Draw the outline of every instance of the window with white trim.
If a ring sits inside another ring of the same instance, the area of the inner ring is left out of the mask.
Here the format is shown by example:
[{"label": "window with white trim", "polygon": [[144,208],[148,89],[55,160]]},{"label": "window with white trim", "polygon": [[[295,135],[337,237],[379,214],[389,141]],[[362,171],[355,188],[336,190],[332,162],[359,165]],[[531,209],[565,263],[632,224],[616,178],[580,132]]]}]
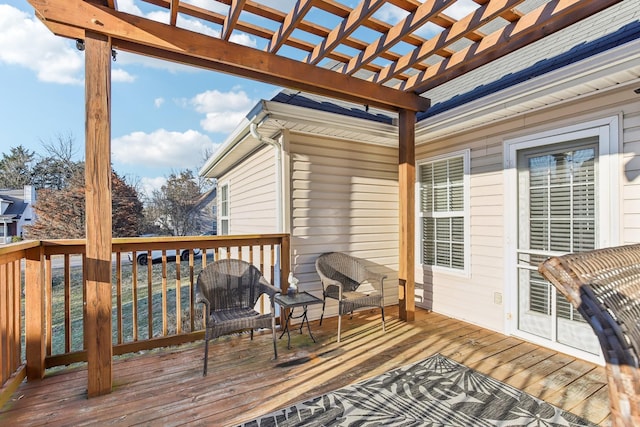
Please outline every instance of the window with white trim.
[{"label": "window with white trim", "polygon": [[220,199],[220,218],[219,216],[220,224],[219,235],[229,235],[229,185],[225,184],[220,187],[220,193],[219,191]]},{"label": "window with white trim", "polygon": [[467,244],[466,240],[467,216],[467,190],[466,170],[467,156],[460,154],[419,164],[418,175],[420,193],[419,208],[419,214],[421,222],[421,257],[423,265],[438,267],[464,272],[467,266]]}]

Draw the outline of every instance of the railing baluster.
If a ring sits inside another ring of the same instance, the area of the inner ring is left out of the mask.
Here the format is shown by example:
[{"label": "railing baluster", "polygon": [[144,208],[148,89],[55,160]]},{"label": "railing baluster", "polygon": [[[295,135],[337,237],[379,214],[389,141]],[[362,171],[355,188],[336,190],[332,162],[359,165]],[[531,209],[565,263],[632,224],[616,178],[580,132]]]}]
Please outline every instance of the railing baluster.
[{"label": "railing baluster", "polygon": [[134,250],[132,253],[132,290],[131,313],[132,335],[133,342],[138,341],[138,315],[137,311],[138,305],[138,295],[137,291],[138,281],[138,270],[137,255]]},{"label": "railing baluster", "polygon": [[[84,282],[87,275],[87,264],[86,259],[87,261],[86,253],[82,253],[82,283],[80,284],[82,287],[82,308],[83,306],[82,315],[82,327],[84,333],[86,315],[87,299],[87,292],[86,287]],[[83,343],[82,349],[85,350],[87,349],[87,344],[88,334],[83,333],[82,337],[83,337],[82,343]],[[72,340],[72,346],[73,344],[73,338]]]},{"label": "railing baluster", "polygon": [[22,284],[23,270],[21,261],[16,261],[13,263],[14,305],[14,361],[13,365],[14,369],[22,364],[22,333],[24,326],[21,315],[22,299],[22,291],[23,289]]},{"label": "railing baluster", "polygon": [[182,334],[181,319],[181,280],[180,276],[181,270],[181,262],[182,258],[180,250],[176,250],[176,281],[175,285],[176,287],[175,294],[176,304],[175,308],[176,312],[176,334]]},{"label": "railing baluster", "polygon": [[[195,274],[194,271],[194,254],[191,250],[189,260],[189,293],[190,327],[190,332],[193,332],[195,329],[195,307],[193,295]],[[203,260],[206,261],[206,251],[203,247],[201,250]]]},{"label": "railing baluster", "polygon": [[123,321],[122,298],[122,278],[121,257],[121,253],[117,251],[116,256],[116,295],[117,317],[117,343],[120,344],[123,342]]},{"label": "railing baluster", "polygon": [[10,337],[9,333],[10,325],[6,321],[9,317],[9,310],[11,300],[9,283],[9,273],[5,263],[0,266],[0,375],[2,379],[2,384],[10,375],[11,371],[11,367],[9,363]]},{"label": "railing baluster", "polygon": [[167,300],[168,296],[167,289],[167,259],[166,250],[162,250],[162,270],[161,289],[162,295],[161,293],[162,302],[161,300],[162,312],[162,332],[163,336],[166,336],[168,332],[168,323]]},{"label": "railing baluster", "polygon": [[[69,254],[64,254],[64,269],[63,267],[64,274],[64,309],[65,317],[64,315],[65,347],[65,352],[70,352],[72,344],[72,320],[71,312],[72,308],[71,299],[71,270]],[[48,311],[50,314],[53,310],[49,309]]]},{"label": "railing baluster", "polygon": [[[45,259],[45,299],[48,305],[48,301],[52,301],[53,284],[52,277],[52,266],[51,257],[47,256]],[[52,351],[52,314],[51,310],[47,310],[46,313],[47,332],[46,335],[46,354],[50,355]]]},{"label": "railing baluster", "polygon": [[153,288],[152,265],[152,253],[149,249],[148,253],[147,264],[147,310],[148,330],[148,334],[147,339],[153,338]]}]

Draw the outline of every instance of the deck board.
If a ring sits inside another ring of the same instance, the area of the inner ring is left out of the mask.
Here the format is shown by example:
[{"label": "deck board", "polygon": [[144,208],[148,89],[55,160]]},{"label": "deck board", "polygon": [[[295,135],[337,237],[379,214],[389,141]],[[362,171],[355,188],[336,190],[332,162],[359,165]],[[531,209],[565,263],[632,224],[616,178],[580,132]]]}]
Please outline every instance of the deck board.
[{"label": "deck board", "polygon": [[386,309],[386,333],[382,332],[378,313],[371,311],[356,313],[352,319],[343,318],[343,342],[336,344],[337,318],[325,319],[321,327],[317,322],[310,322],[318,343],[312,342],[305,330],[301,335],[295,328],[291,335],[291,349],[286,349],[286,336],[278,342],[279,359],[273,360],[270,332],[255,335],[253,342],[244,334],[224,338],[210,344],[209,376],[202,377],[203,342],[199,342],[116,358],[113,371],[113,393],[87,400],[87,373],[84,365],[49,372],[42,381],[22,384],[0,414],[0,424],[5,425],[149,425],[234,425],[297,402],[423,359],[438,352],[468,366],[602,425],[608,425],[609,407],[604,368],[510,337],[434,313],[418,310],[413,323],[399,321],[397,306]]}]

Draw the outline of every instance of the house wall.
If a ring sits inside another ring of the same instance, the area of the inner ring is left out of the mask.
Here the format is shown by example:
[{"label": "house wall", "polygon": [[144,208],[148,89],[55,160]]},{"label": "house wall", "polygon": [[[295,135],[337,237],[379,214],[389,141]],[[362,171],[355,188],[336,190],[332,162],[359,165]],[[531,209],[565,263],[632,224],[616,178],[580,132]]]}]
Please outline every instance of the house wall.
[{"label": "house wall", "polygon": [[[276,216],[275,175],[274,148],[265,146],[246,158],[230,171],[218,178],[217,188],[217,194],[220,195],[220,187],[225,184],[229,184],[229,234],[264,234],[277,232]],[[217,197],[217,204],[218,220],[217,229],[220,233],[220,197]]]},{"label": "house wall", "polygon": [[36,201],[36,191],[34,186],[27,185],[23,187],[24,193],[24,200],[27,205],[17,224],[16,235],[21,236],[23,235],[24,227],[35,224],[36,219],[36,215],[35,210],[32,208]]},{"label": "house wall", "polygon": [[509,332],[508,318],[510,314],[505,306],[506,300],[503,296],[514,284],[505,283],[505,250],[506,244],[505,215],[505,185],[503,169],[504,141],[576,124],[614,116],[620,116],[620,135],[621,147],[619,159],[622,173],[616,177],[620,183],[620,236],[616,236],[620,244],[640,242],[640,133],[640,96],[633,91],[634,87],[627,86],[618,90],[603,91],[599,94],[552,108],[543,108],[538,111],[469,131],[433,140],[427,140],[418,133],[416,156],[418,160],[455,152],[465,148],[470,148],[470,248],[471,256],[469,277],[441,272],[432,272],[426,269],[422,277],[425,289],[424,305],[444,314],[502,332]]},{"label": "house wall", "polygon": [[[315,269],[315,259],[324,252],[339,251],[363,258],[378,265],[379,270],[387,273],[388,277],[385,281],[385,304],[397,304],[398,238],[399,223],[398,210],[398,153],[397,148],[291,133],[288,138],[290,157],[291,203],[292,269],[301,289],[322,297],[322,287]],[[314,320],[320,317],[322,305],[309,306],[309,317]],[[329,301],[326,308],[326,316],[337,316],[337,303]]]}]

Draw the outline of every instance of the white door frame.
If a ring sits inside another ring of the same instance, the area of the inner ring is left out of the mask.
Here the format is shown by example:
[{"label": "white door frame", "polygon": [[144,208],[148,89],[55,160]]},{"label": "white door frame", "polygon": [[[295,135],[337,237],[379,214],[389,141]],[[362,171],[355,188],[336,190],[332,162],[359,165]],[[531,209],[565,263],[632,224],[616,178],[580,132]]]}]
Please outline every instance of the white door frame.
[{"label": "white door frame", "polygon": [[606,226],[599,229],[597,240],[598,248],[619,245],[620,201],[620,160],[617,154],[621,152],[620,146],[619,123],[621,119],[618,115],[546,131],[533,133],[529,135],[505,140],[503,148],[504,162],[504,179],[505,189],[504,193],[505,219],[504,224],[505,246],[505,282],[504,293],[506,301],[505,308],[506,332],[543,346],[597,363],[603,363],[603,358],[589,353],[518,330],[517,254],[518,242],[518,198],[517,154],[521,150],[594,136],[599,137],[598,158],[598,196],[599,210],[598,223]]}]

